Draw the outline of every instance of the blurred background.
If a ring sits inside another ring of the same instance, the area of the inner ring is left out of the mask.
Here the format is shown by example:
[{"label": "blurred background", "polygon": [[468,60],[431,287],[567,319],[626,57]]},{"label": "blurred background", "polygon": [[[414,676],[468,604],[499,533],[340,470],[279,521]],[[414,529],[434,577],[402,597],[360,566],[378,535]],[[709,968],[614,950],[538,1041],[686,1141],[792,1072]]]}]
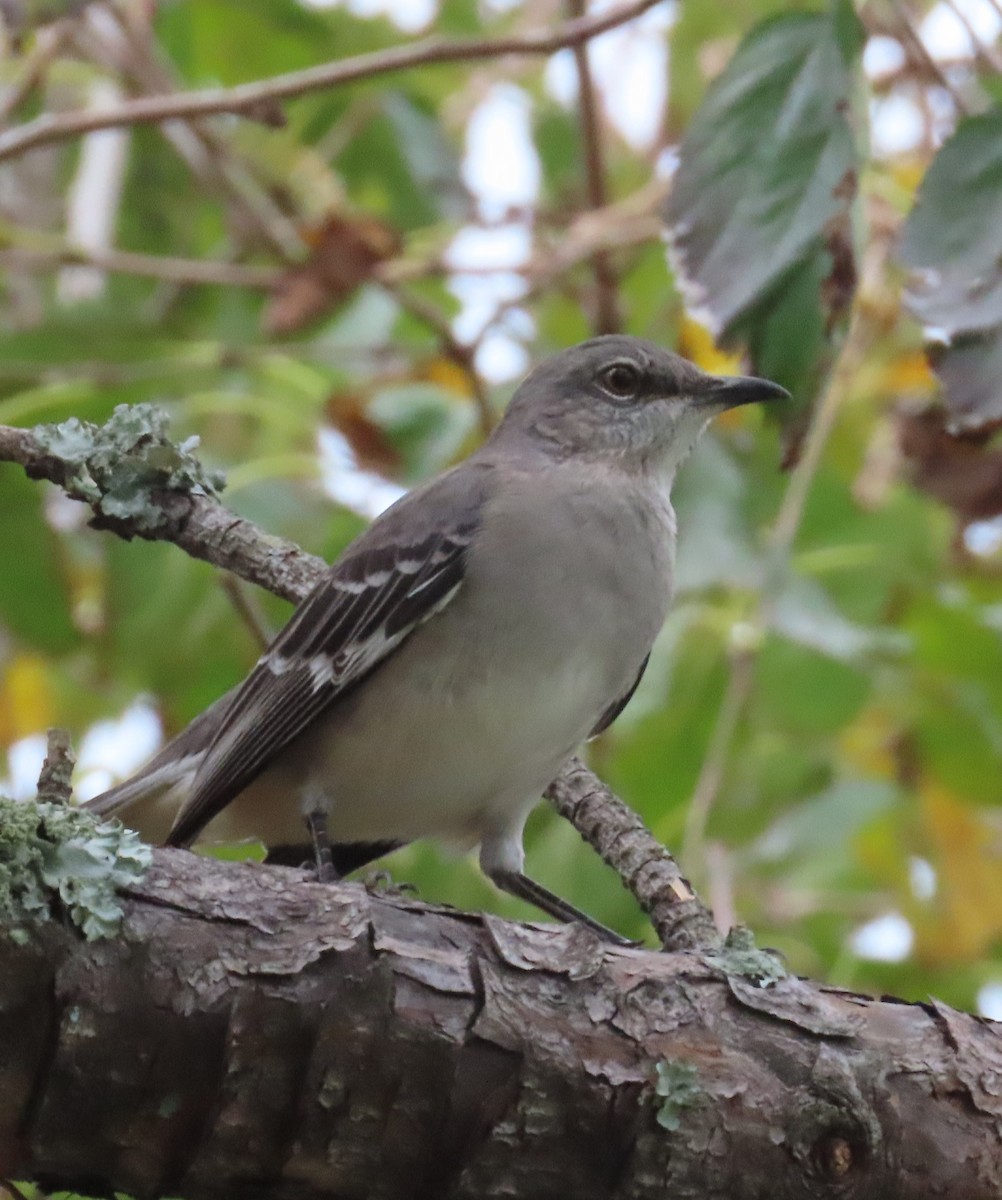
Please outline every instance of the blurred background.
[{"label": "blurred background", "polygon": [[[532,361],[597,332],[623,329],[677,349],[713,372],[754,371],[783,381],[795,398],[781,414],[741,409],[719,421],[678,480],[678,599],[634,702],[588,752],[590,763],[676,853],[724,926],[741,919],[800,972],[864,990],[937,998],[1002,1019],[1002,455],[993,440],[1002,412],[1002,8],[998,0],[898,0],[810,7],[765,0],[587,5],[581,0],[357,0],[339,5],[278,0],[107,0],[89,3],[0,1],[0,424],[106,420],[116,405],[155,402],[226,478],[225,504],[330,560],[387,503],[475,447]],[[248,669],[289,608],[167,545],[125,541],[87,529],[88,510],[9,465],[0,466],[0,791],[32,796],[50,724],[71,728],[79,754],[78,795],[87,798],[128,774]],[[527,831],[529,873],[632,937],[647,929],[632,899],[572,830],[541,806]],[[426,898],[533,919],[535,912],[495,893],[472,863],[418,844],[387,861]],[[111,113],[126,104],[252,82],[263,88],[241,116],[219,104],[168,122],[122,123],[80,136],[71,115]],[[275,97],[275,77],[366,53],[355,82]],[[430,38],[478,42],[403,71],[383,71],[381,53]],[[569,22],[613,22],[589,42],[556,48]]]}]

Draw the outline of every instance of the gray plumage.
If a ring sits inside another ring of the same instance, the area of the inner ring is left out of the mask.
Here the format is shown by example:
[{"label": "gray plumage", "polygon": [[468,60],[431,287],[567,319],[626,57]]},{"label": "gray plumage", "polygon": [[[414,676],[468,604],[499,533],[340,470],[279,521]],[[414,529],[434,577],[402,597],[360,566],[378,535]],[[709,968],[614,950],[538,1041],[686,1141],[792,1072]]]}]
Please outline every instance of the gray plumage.
[{"label": "gray plumage", "polygon": [[575,917],[606,931],[522,875],[522,828],[531,808],[578,744],[613,721],[636,686],[670,601],[676,523],[669,493],[676,471],[711,416],[734,404],[786,394],[765,380],[711,378],[680,357],[638,339],[616,335],[592,340],[543,362],[518,389],[495,433],[467,461],[398,501],[348,548],[284,628],[245,681],[190,725],[140,775],[90,803],[100,813],[116,813],[150,839],[177,845],[256,838],[272,848],[302,843],[309,814],[319,814],[335,845],[383,848],[430,835],[463,847],[480,843],[481,866],[496,883],[565,919]]}]

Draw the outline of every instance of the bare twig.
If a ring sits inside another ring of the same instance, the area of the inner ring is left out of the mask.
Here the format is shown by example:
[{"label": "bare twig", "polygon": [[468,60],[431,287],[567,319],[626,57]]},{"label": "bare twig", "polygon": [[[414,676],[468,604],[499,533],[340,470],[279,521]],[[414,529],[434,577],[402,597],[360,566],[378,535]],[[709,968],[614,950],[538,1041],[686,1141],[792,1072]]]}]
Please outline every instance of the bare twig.
[{"label": "bare twig", "polygon": [[[292,602],[302,600],[317,582],[328,565],[321,559],[305,552],[291,542],[266,533],[251,522],[234,514],[209,496],[170,491],[151,496],[163,519],[157,527],[141,531],[127,521],[109,518],[95,505],[95,527],[108,529],[129,540],[135,536],[172,542],[191,555],[230,571]],[[73,495],[71,472],[64,461],[46,452],[29,430],[0,425],[0,461],[18,462],[31,478],[46,479],[65,487]]]},{"label": "bare twig", "polygon": [[664,181],[656,180],[623,200],[607,205],[604,209],[582,213],[562,232],[559,242],[552,246],[538,248],[527,266],[519,269],[525,278],[527,287],[521,294],[500,303],[484,323],[479,334],[480,339],[511,309],[523,306],[528,300],[553,286],[559,278],[579,265],[593,259],[598,250],[609,252],[651,242],[663,237],[663,221],[659,213],[668,186]]},{"label": "bare twig", "polygon": [[64,244],[50,249],[19,247],[0,251],[0,266],[47,269],[70,265],[88,265],[105,271],[129,274],[184,285],[214,285],[252,288],[266,290],[273,286],[282,273],[276,268],[252,266],[222,261],[192,259],[136,253],[114,249],[80,249]]},{"label": "bare twig", "polygon": [[47,754],[42,766],[37,785],[37,797],[40,802],[59,804],[69,804],[72,793],[72,775],[76,760],[71,744],[69,733],[65,729],[52,728],[48,729]]},{"label": "bare twig", "polygon": [[710,912],[699,899],[672,856],[650,833],[639,816],[613,794],[579,759],[573,758],[544,794],[558,812],[573,824],[581,835],[617,873],[648,915],[664,949],[712,948],[721,942]]},{"label": "bare twig", "polygon": [[[548,797],[617,872],[651,918],[665,946],[714,946],[718,940],[711,918],[668,853],[645,828],[639,817],[617,798],[577,759],[571,761],[548,790]],[[170,540],[195,557],[205,560],[288,599],[301,602],[320,579],[327,565],[320,559],[236,516],[210,496],[161,491],[148,496],[148,508],[155,506],[163,514],[160,525],[139,530],[127,520],[112,520],[101,512],[100,501],[95,501],[96,525],[128,538],[138,534],[150,540]],[[0,459],[20,464],[31,477],[51,480],[73,493],[73,473],[63,460],[45,451],[30,431],[0,425]]]},{"label": "bare twig", "polygon": [[[13,1200],[29,1200],[24,1191],[16,1184],[12,1181],[4,1178],[0,1180],[0,1189],[7,1192]],[[38,1191],[38,1195],[44,1200],[44,1194]]]},{"label": "bare twig", "polygon": [[770,537],[766,572],[755,610],[742,632],[742,645],[734,649],[730,673],[707,750],[691,799],[683,845],[683,858],[694,875],[702,864],[708,819],[720,789],[740,722],[754,687],[755,666],[761,644],[771,626],[807,498],[838,413],[849,392],[865,353],[869,332],[857,302],[841,348],[819,402],[814,411],[804,441],[802,454],[791,476]]},{"label": "bare twig", "polygon": [[920,62],[931,78],[935,79],[951,98],[959,113],[966,115],[969,111],[966,101],[927,49],[917,29],[911,16],[902,0],[890,0],[898,20],[901,39],[910,55]]},{"label": "bare twig", "polygon": [[250,633],[258,650],[263,652],[271,642],[272,636],[268,629],[263,613],[253,597],[247,591],[242,580],[235,575],[228,572],[221,576],[220,583],[235,611]]},{"label": "bare twig", "polygon": [[45,114],[0,136],[0,161],[34,147],[100,129],[208,116],[212,114],[258,112],[271,103],[420,66],[497,58],[509,55],[549,55],[562,48],[577,46],[605,31],[632,20],[656,4],[660,0],[633,0],[598,15],[571,21],[553,31],[517,36],[458,40],[431,38],[233,87],[191,91],[172,95],[142,97],[105,111],[83,111],[59,115]]},{"label": "bare twig", "polygon": [[[589,208],[595,210],[605,208],[607,201],[606,183],[602,143],[602,134],[595,89],[590,67],[588,45],[584,42],[573,48],[579,83],[578,108],[585,163]],[[609,253],[605,248],[595,251],[593,258],[596,286],[595,327],[598,333],[615,333],[620,327],[617,278]],[[568,9],[573,18],[580,19],[586,12],[585,0],[569,0]]]},{"label": "bare twig", "polygon": [[682,858],[692,867],[701,863],[707,825],[711,810],[722,785],[731,747],[753,687],[755,654],[745,647],[733,651],[730,661],[730,669],[700,771],[689,802],[682,844]]},{"label": "bare twig", "polygon": [[462,370],[469,381],[472,397],[476,406],[481,431],[485,436],[490,433],[495,423],[495,416],[484,380],[475,367],[475,347],[463,342],[457,338],[447,318],[435,305],[407,290],[391,284],[384,284],[402,307],[428,326],[438,335],[444,354]]},{"label": "bare twig", "polygon": [[974,56],[983,69],[995,74],[1002,72],[1002,62],[994,53],[991,47],[980,38],[975,28],[961,5],[955,0],[944,0],[964,29],[970,39]]},{"label": "bare twig", "polygon": [[72,26],[72,20],[66,19],[55,22],[47,28],[39,30],[34,48],[25,60],[18,78],[0,96],[0,126],[3,126],[45,78],[51,65],[62,51]]},{"label": "bare twig", "polygon": [[[304,248],[297,229],[260,183],[253,176],[241,156],[235,153],[224,135],[205,121],[167,123],[161,133],[199,182],[215,194],[238,216],[244,234],[254,233],[256,243],[269,247],[284,263],[298,260]],[[75,41],[81,53],[105,68],[122,76],[133,95],[148,98],[176,95],[179,89],[168,64],[159,57],[133,15],[112,3],[105,8],[89,12],[90,19],[76,31]]]}]

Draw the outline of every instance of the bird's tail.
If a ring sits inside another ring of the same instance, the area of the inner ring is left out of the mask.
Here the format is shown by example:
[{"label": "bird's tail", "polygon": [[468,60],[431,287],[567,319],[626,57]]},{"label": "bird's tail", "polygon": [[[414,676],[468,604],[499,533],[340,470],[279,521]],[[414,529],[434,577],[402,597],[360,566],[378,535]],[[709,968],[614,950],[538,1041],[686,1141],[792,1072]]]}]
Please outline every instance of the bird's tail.
[{"label": "bird's tail", "polygon": [[218,729],[233,693],[229,692],[196,718],[133,777],[86,802],[84,807],[101,817],[114,816],[139,833],[144,840],[153,844],[165,843],[180,808],[187,798],[199,766]]}]

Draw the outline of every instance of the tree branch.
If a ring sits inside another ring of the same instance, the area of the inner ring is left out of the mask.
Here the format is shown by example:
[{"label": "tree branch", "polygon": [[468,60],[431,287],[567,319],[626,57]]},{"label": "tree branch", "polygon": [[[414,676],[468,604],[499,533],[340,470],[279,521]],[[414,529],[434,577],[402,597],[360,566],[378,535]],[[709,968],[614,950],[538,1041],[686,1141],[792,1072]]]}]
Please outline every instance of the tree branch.
[{"label": "tree branch", "polygon": [[[169,540],[189,553],[296,603],[304,599],[318,582],[328,565],[322,560],[240,518],[209,496],[176,490],[159,490],[147,497],[142,525],[109,515],[75,485],[75,473],[68,463],[44,449],[31,431],[0,425],[0,461],[18,462],[32,479],[47,479],[65,488],[70,495],[87,500],[96,514],[92,524],[129,539],[137,535],[152,540]],[[577,760],[569,762],[548,793],[557,808],[601,854],[649,914],[664,947],[716,944],[718,940],[711,916],[689,887],[669,853],[656,841],[637,816]]]},{"label": "tree branch", "polygon": [[215,88],[169,95],[141,97],[103,111],[81,111],[55,116],[46,114],[0,135],[0,162],[35,147],[101,129],[228,113],[245,113],[263,110],[276,102],[421,66],[497,58],[509,55],[549,55],[562,48],[578,46],[607,30],[636,18],[660,0],[633,0],[600,14],[571,21],[551,32],[505,37],[455,40],[432,38],[228,88]]},{"label": "tree branch", "polygon": [[0,266],[24,269],[42,269],[49,270],[68,265],[88,265],[104,271],[123,273],[183,285],[214,285],[267,290],[274,286],[282,273],[279,268],[248,265],[208,259],[191,259],[162,255],[151,255],[115,249],[79,249],[61,243],[58,247],[17,247],[0,250]]},{"label": "tree branch", "polygon": [[218,862],[181,851],[157,851],[152,871],[127,894],[121,935],[89,943],[58,921],[22,926],[26,939],[0,939],[0,1176],[35,1179],[49,1190],[213,1200],[226,1195],[302,1200],[364,1195],[396,1200],[532,1196],[536,1200],[661,1200],[666,1196],[751,1200],[767,1193],[789,1200],[852,1196],[852,1200],[997,1200],[1002,1184],[998,1139],[1002,1043],[997,1027],[937,1004],[886,1003],[792,979],[756,979],[732,947],[717,955],[665,954],[607,947],[578,927],[522,925],[370,894],[361,884],[317,885],[281,868]]}]

